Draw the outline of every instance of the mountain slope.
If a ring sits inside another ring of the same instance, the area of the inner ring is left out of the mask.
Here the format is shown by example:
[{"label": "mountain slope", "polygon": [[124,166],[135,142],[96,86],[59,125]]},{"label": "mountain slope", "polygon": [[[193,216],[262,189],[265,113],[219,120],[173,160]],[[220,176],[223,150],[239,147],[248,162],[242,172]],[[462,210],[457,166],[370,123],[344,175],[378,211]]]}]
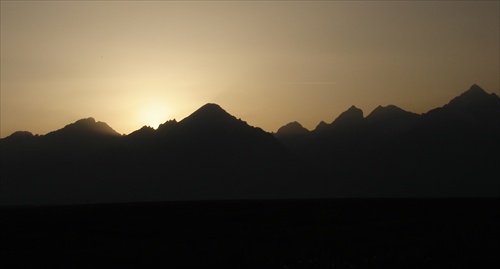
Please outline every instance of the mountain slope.
[{"label": "mountain slope", "polygon": [[370,132],[377,136],[387,138],[393,137],[409,131],[416,123],[419,119],[420,115],[410,112],[404,110],[394,105],[390,105],[385,107],[379,106],[372,111],[366,118],[366,123],[368,126]]},{"label": "mountain slope", "polygon": [[90,118],[79,120],[47,135],[34,135],[28,132],[17,132],[0,141],[1,155],[0,204],[34,204],[127,202],[179,200],[362,197],[500,196],[499,141],[500,100],[496,94],[487,94],[476,84],[470,89],[443,106],[420,115],[405,111],[395,106],[378,107],[365,118],[361,109],[352,106],[329,124],[322,122],[314,131],[309,131],[296,122],[286,125],[275,134],[268,133],[233,116],[216,104],[206,104],[181,121],[167,121],[156,130],[150,127],[144,127],[126,136],[121,136],[106,124]]},{"label": "mountain slope", "polygon": [[120,134],[118,133],[107,124],[103,122],[96,122],[94,118],[90,117],[83,119],[79,120],[71,124],[67,125],[63,128],[56,131],[51,132],[46,135],[46,137],[57,137],[57,139],[75,138],[76,137],[81,138],[85,137],[106,136],[120,136]]},{"label": "mountain slope", "polygon": [[358,108],[353,105],[347,110],[339,115],[331,124],[332,127],[338,127],[336,128],[347,126],[353,126],[358,125],[362,123],[364,119],[362,110]]},{"label": "mountain slope", "polygon": [[277,137],[291,135],[297,135],[306,134],[310,131],[305,128],[299,123],[295,121],[293,122],[291,122],[281,127],[277,130],[276,135]]},{"label": "mountain slope", "polygon": [[[207,104],[179,122],[169,121],[162,125],[156,130],[149,127],[144,127],[124,137],[111,132],[105,123],[100,124],[91,119],[83,119],[42,137],[28,147],[31,154],[14,156],[15,151],[2,151],[2,167],[9,167],[2,170],[2,185],[9,191],[2,194],[1,203],[83,203],[87,201],[100,202],[153,201],[166,200],[258,198],[270,193],[279,197],[293,194],[288,185],[293,185],[292,180],[285,183],[285,179],[292,174],[294,158],[282,144],[271,134],[237,119],[215,104]],[[2,146],[10,139],[3,139]]]},{"label": "mountain slope", "polygon": [[311,162],[312,170],[318,178],[345,179],[344,182],[334,185],[348,195],[369,195],[396,196],[404,194],[414,196],[500,196],[499,145],[500,101],[496,94],[488,94],[474,84],[471,88],[445,105],[420,115],[405,111],[395,106],[378,107],[364,119],[362,113],[353,106],[341,115],[331,124],[322,123],[309,135],[291,141],[278,136],[282,142],[299,155]]}]

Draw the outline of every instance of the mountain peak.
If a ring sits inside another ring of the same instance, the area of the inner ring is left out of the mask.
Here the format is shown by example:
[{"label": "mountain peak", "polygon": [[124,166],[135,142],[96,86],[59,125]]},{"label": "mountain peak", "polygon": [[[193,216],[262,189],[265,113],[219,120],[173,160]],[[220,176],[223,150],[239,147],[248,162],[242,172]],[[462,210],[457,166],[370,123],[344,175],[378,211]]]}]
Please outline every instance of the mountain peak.
[{"label": "mountain peak", "polygon": [[24,141],[29,140],[35,137],[31,132],[27,131],[17,131],[6,137],[2,139],[0,139],[1,142],[1,140],[8,141]]},{"label": "mountain peak", "polygon": [[208,103],[202,106],[190,115],[190,116],[197,115],[218,116],[219,115],[229,115],[224,109],[217,104],[213,103]]},{"label": "mountain peak", "polygon": [[341,124],[341,125],[345,124],[356,123],[361,121],[364,119],[362,110],[353,105],[349,108],[349,109],[339,115],[332,123],[332,124],[337,125]]},{"label": "mountain peak", "polygon": [[76,122],[73,123],[73,125],[86,126],[92,125],[96,123],[95,119],[92,117],[87,117],[89,118],[84,118],[76,121]]},{"label": "mountain peak", "polygon": [[183,124],[190,124],[194,123],[201,126],[206,125],[219,125],[225,123],[239,121],[235,117],[231,115],[218,105],[213,103],[207,103],[185,118],[178,123]]},{"label": "mountain peak", "polygon": [[325,129],[328,128],[329,125],[325,122],[324,121],[320,121],[320,122],[316,127],[314,130],[315,131],[320,131]]},{"label": "mountain peak", "polygon": [[347,113],[363,117],[363,111],[355,106],[353,104],[348,110],[343,113]]},{"label": "mountain peak", "polygon": [[404,115],[410,115],[414,117],[418,116],[418,114],[406,111],[394,105],[389,105],[384,107],[379,105],[365,118],[369,120],[380,119],[395,117],[400,117]]},{"label": "mountain peak", "polygon": [[473,84],[469,89],[469,90],[465,92],[473,92],[482,93],[482,94],[486,93],[479,85],[475,84]]},{"label": "mountain peak", "polygon": [[144,125],[144,126],[137,130],[129,134],[130,135],[141,133],[142,134],[147,134],[154,133],[155,131],[155,129],[153,127]]},{"label": "mountain peak", "polygon": [[493,94],[493,95],[486,93],[481,87],[474,83],[469,89],[453,99],[444,107],[455,109],[465,109],[473,107],[480,107],[484,106],[488,104],[493,104],[493,105],[498,103],[498,96]]},{"label": "mountain peak", "polygon": [[177,125],[178,121],[177,123],[176,119],[172,119],[174,120],[168,120],[165,122],[159,125],[157,129],[158,131],[162,131],[169,130],[173,128]]},{"label": "mountain peak", "polygon": [[481,87],[476,84],[473,84],[468,90],[462,93],[459,97],[466,98],[476,98],[481,97],[488,96],[488,95]]},{"label": "mountain peak", "polygon": [[67,125],[63,128],[52,132],[47,134],[48,136],[57,135],[55,134],[61,135],[78,136],[85,135],[83,136],[92,135],[120,136],[120,134],[118,133],[107,124],[103,122],[97,121],[91,117],[87,117],[89,118],[84,118],[77,121],[71,124]]},{"label": "mountain peak", "polygon": [[276,134],[276,135],[280,136],[281,135],[295,135],[308,133],[309,131],[296,121],[292,122],[291,122],[279,128]]},{"label": "mountain peak", "polygon": [[385,111],[403,111],[402,109],[394,105],[388,105],[384,107],[380,105],[376,107],[372,112],[372,113],[376,112]]},{"label": "mountain peak", "polygon": [[206,103],[206,104],[199,108],[199,110],[205,110],[220,111],[224,111],[225,113],[225,110],[217,104],[215,103]]},{"label": "mountain peak", "polygon": [[190,115],[197,114],[228,114],[224,109],[217,104],[213,103],[208,103],[202,106]]},{"label": "mountain peak", "polygon": [[384,137],[394,137],[400,134],[408,131],[415,125],[421,115],[414,113],[406,111],[396,106],[392,105],[384,106],[379,106],[372,111],[366,118],[367,127],[371,130],[372,134]]},{"label": "mountain peak", "polygon": [[32,137],[34,136],[31,132],[27,131],[17,131],[13,133],[9,136],[12,137],[17,138]]}]

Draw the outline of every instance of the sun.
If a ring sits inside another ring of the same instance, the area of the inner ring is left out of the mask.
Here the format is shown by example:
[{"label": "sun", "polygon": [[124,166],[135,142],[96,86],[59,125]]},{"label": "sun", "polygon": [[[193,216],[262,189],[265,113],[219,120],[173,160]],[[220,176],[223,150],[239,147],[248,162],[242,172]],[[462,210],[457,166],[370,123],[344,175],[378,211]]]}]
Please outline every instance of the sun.
[{"label": "sun", "polygon": [[172,112],[171,108],[165,105],[159,104],[155,104],[151,105],[144,106],[141,110],[140,108],[139,116],[141,123],[144,125],[152,127],[156,129],[160,124],[170,119]]}]

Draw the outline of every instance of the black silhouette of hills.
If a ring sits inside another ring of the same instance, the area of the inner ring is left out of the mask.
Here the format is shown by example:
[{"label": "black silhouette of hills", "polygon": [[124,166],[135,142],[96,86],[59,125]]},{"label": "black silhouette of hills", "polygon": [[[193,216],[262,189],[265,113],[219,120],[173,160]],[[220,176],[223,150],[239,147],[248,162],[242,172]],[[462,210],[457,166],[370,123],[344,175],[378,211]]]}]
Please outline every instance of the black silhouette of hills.
[{"label": "black silhouette of hills", "polygon": [[[496,94],[488,94],[477,85],[473,85],[471,88],[442,107],[431,110],[421,115],[406,111],[394,105],[390,105],[385,107],[379,106],[370,113],[367,117],[363,117],[363,111],[353,106],[341,114],[330,124],[321,121],[315,129],[306,135],[306,131],[299,134],[314,140],[326,139],[331,141],[335,140],[345,144],[345,139],[354,139],[358,141],[369,139],[369,137],[389,138],[412,132],[427,130],[433,135],[438,135],[448,129],[454,133],[460,127],[462,131],[485,132],[498,132],[500,113],[499,115],[500,99]],[[279,132],[275,135],[281,139],[285,139],[291,135],[295,136],[300,133],[284,132]],[[299,122],[294,122],[292,126],[300,126]],[[291,123],[282,127],[288,127]]]},{"label": "black silhouette of hills", "polygon": [[283,126],[278,129],[275,135],[279,137],[280,136],[294,135],[298,135],[305,134],[309,132],[309,130],[305,128],[299,123],[296,121],[294,121]]},{"label": "black silhouette of hills", "polygon": [[417,196],[464,195],[491,195],[498,196],[500,192],[499,175],[499,146],[500,100],[496,94],[488,94],[476,84],[471,88],[442,107],[434,109],[421,115],[405,111],[393,105],[385,107],[379,106],[365,118],[360,110],[353,106],[343,113],[329,125],[323,121],[311,132],[298,135],[282,133],[274,135],[292,151],[303,158],[313,170],[313,174],[318,178],[336,178],[340,183],[333,188],[348,196],[352,194],[356,195],[377,193],[381,195],[396,196],[402,193]]},{"label": "black silhouette of hills", "polygon": [[363,111],[361,109],[357,108],[353,105],[347,110],[339,115],[331,124],[332,127],[342,128],[351,127],[358,125],[362,123],[364,119],[363,115]]},{"label": "black silhouette of hills", "polygon": [[205,129],[205,131],[210,131],[221,130],[225,133],[230,125],[231,126],[236,129],[246,124],[242,121],[237,119],[233,116],[228,113],[218,105],[213,103],[209,103],[204,105],[184,119],[178,123],[181,125],[188,126],[192,126],[192,128],[209,128],[210,130]]},{"label": "black silhouette of hills", "polygon": [[161,154],[163,159],[167,156],[177,163],[183,157],[187,163],[195,159],[203,163],[220,162],[227,162],[237,166],[250,163],[249,156],[253,156],[259,160],[288,157],[288,151],[272,135],[260,129],[249,125],[245,122],[232,116],[216,104],[206,104],[179,122],[170,120],[159,126],[157,130],[148,127],[144,127],[128,136],[139,140],[147,138],[153,152]]},{"label": "black silhouette of hills", "polygon": [[186,144],[199,146],[205,148],[212,148],[217,151],[226,150],[232,151],[245,149],[253,151],[258,150],[265,151],[274,147],[274,150],[284,150],[277,140],[270,134],[258,128],[249,125],[245,122],[232,116],[219,106],[215,104],[206,104],[170,128],[170,130],[163,135],[176,142],[186,141]]},{"label": "black silhouette of hills", "polygon": [[[488,94],[480,87],[475,83],[471,88],[463,93],[459,96],[453,99],[446,105],[444,107],[456,110],[463,110],[473,114],[475,114],[480,111],[491,109],[491,106],[498,105],[499,100],[497,95],[494,93]],[[478,113],[477,116],[481,116]]]},{"label": "black silhouette of hills", "polygon": [[[289,188],[284,180],[292,173],[288,168],[294,165],[294,156],[271,134],[237,119],[215,104],[207,104],[179,122],[171,120],[159,126],[157,130],[146,126],[126,136],[119,135],[104,123],[95,122],[92,118],[80,120],[57,131],[36,137],[26,133],[16,133],[2,140],[2,203],[48,203],[142,201],[205,199],[229,199],[266,197],[270,192],[280,196],[294,194]],[[15,138],[22,136],[32,137],[30,144]]]},{"label": "black silhouette of hills", "polygon": [[382,136],[387,136],[392,137],[408,131],[412,128],[417,121],[419,119],[420,115],[410,112],[404,110],[394,105],[390,105],[385,107],[379,106],[372,111],[366,118],[367,123],[373,130],[375,132]]},{"label": "black silhouette of hills", "polygon": [[67,125],[63,128],[56,131],[51,132],[46,135],[48,137],[57,137],[58,139],[71,138],[95,137],[102,136],[120,136],[120,134],[113,130],[110,126],[103,122],[96,122],[94,118],[90,117],[83,119],[79,120],[71,124]]},{"label": "black silhouette of hills", "polygon": [[328,124],[326,122],[322,121],[320,121],[320,122],[316,127],[314,130],[318,131],[328,127]]},{"label": "black silhouette of hills", "polygon": [[144,139],[146,139],[151,136],[154,135],[156,130],[153,128],[149,126],[144,126],[139,129],[135,131],[134,131],[128,135],[129,138]]},{"label": "black silhouette of hills", "polygon": [[206,104],[182,120],[168,120],[156,129],[146,126],[127,135],[120,135],[105,123],[86,118],[44,135],[34,135],[23,130],[1,140],[1,204],[37,204],[199,200],[357,197],[500,196],[499,145],[500,100],[496,94],[489,94],[474,84],[470,89],[443,106],[420,115],[406,111],[393,105],[378,107],[365,117],[362,110],[352,106],[330,123],[321,122],[311,132],[295,121],[282,127],[275,133],[268,133],[233,116],[216,104]]},{"label": "black silhouette of hills", "polygon": [[477,85],[473,85],[470,89],[452,100],[447,104],[442,107],[431,110],[425,116],[426,124],[431,125],[435,128],[439,128],[455,132],[471,131],[492,132],[498,132],[500,115],[498,109],[500,105],[500,98],[495,94],[488,94],[481,88]]},{"label": "black silhouette of hills", "polygon": [[[347,167],[343,162],[352,162],[351,157],[356,158],[368,152],[381,147],[390,140],[409,131],[416,123],[421,115],[405,111],[393,105],[390,105],[385,107],[379,106],[366,117],[363,116],[363,111],[355,106],[349,108],[329,124],[321,121],[314,130],[310,131],[303,130],[302,132],[278,132],[274,135],[292,151],[301,156],[309,156],[305,159],[313,159],[313,162],[322,162],[335,163],[335,166]],[[298,122],[293,125],[300,125]]]},{"label": "black silhouette of hills", "polygon": [[21,143],[33,140],[36,136],[31,133],[32,132],[26,131],[17,131],[15,132],[9,136],[4,138],[3,141],[11,142],[17,143]]}]

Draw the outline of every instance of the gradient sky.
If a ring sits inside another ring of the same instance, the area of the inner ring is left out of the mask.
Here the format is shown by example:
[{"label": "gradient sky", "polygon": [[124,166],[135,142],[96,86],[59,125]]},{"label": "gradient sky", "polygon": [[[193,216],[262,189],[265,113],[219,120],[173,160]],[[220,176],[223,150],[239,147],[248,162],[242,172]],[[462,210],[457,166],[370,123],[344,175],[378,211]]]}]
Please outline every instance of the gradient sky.
[{"label": "gradient sky", "polygon": [[360,107],[367,116],[376,106],[393,104],[411,112],[422,113],[444,104],[476,83],[488,92],[498,92],[500,88],[500,3],[496,1],[421,1],[302,2],[298,1],[150,2],[135,1],[119,2],[47,2],[41,1],[15,2],[1,1],[1,138],[20,129],[43,134],[85,117],[91,117],[107,123],[118,132],[127,134],[145,125],[155,126],[169,119],[181,120],[207,102],[217,103],[231,114],[267,131],[274,132],[281,126],[292,121],[298,121],[308,129],[313,129],[321,120],[330,122],[352,105]]}]

